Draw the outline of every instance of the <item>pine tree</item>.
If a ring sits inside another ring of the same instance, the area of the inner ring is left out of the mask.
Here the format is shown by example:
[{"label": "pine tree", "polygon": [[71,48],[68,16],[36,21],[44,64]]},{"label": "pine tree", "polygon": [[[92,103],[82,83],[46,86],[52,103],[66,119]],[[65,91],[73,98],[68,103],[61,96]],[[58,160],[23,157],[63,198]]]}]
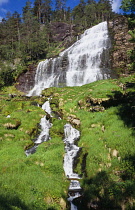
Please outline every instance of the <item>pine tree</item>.
[{"label": "pine tree", "polygon": [[42,23],[46,23],[50,22],[51,18],[52,11],[51,4],[52,6],[52,1],[50,0],[43,0],[42,3],[41,9]]},{"label": "pine tree", "polygon": [[56,0],[55,7],[55,17],[57,21],[61,21],[64,20],[65,22],[66,18],[66,0]]},{"label": "pine tree", "polygon": [[33,10],[34,15],[37,19],[40,24],[41,22],[41,12],[42,0],[35,0]]},{"label": "pine tree", "polygon": [[123,9],[123,11],[131,13],[134,13],[135,11],[135,0],[122,0],[121,5],[121,9]]},{"label": "pine tree", "polygon": [[[122,0],[121,6],[121,10],[122,8],[124,12],[128,12],[129,13],[128,16],[129,16],[128,20],[129,24],[129,28],[131,29],[129,32],[131,36],[131,37],[130,41],[135,44],[135,1],[133,0]],[[134,48],[130,53],[131,62],[130,67],[129,65],[130,70],[135,71],[135,46]]]}]

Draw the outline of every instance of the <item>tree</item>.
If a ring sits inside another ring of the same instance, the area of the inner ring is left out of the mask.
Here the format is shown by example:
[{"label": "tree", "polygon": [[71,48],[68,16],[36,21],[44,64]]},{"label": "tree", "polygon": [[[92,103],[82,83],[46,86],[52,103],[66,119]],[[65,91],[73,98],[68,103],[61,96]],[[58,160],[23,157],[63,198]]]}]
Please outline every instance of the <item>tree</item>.
[{"label": "tree", "polygon": [[[135,11],[135,0],[122,0],[121,7],[119,8],[123,9],[124,12],[128,12],[129,13],[128,24],[129,22],[129,27],[131,30],[130,29],[129,33],[131,36],[131,40],[129,40],[133,43],[135,43],[135,13],[134,15]],[[135,71],[135,46],[134,49],[130,52],[131,64],[130,63],[129,68],[131,71]]]},{"label": "tree", "polygon": [[55,7],[55,18],[57,21],[61,21],[64,20],[65,22],[66,16],[66,0],[56,0]]},{"label": "tree", "polygon": [[109,0],[99,0],[98,5],[97,3],[98,7],[98,10],[97,8],[98,14],[98,19],[102,20],[100,21],[105,21],[110,19],[111,18],[112,10],[112,2]]},{"label": "tree", "polygon": [[119,8],[123,9],[123,11],[131,13],[134,13],[135,11],[135,0],[122,0],[121,5],[121,7]]},{"label": "tree", "polygon": [[32,13],[31,2],[28,0],[26,3],[25,7],[23,7],[23,19],[25,20],[26,17],[25,16],[28,12],[31,13]]},{"label": "tree", "polygon": [[87,24],[87,27],[90,27],[98,23],[97,14],[97,3],[96,2],[92,0],[93,1],[89,0],[91,1],[88,1],[87,6],[86,4],[85,11],[86,18],[87,22],[86,20]]},{"label": "tree", "polygon": [[42,1],[40,0],[35,0],[33,10],[34,17],[35,15],[36,17],[40,24],[41,22],[41,9]]},{"label": "tree", "polygon": [[74,8],[72,12],[73,19],[76,24],[80,24],[81,27],[85,28],[86,24],[86,19],[85,10],[86,2],[85,4],[84,0],[80,0],[80,3],[75,7]]},{"label": "tree", "polygon": [[42,23],[46,23],[50,22],[51,18],[52,8],[51,9],[52,1],[50,0],[43,0],[42,3],[41,9]]}]

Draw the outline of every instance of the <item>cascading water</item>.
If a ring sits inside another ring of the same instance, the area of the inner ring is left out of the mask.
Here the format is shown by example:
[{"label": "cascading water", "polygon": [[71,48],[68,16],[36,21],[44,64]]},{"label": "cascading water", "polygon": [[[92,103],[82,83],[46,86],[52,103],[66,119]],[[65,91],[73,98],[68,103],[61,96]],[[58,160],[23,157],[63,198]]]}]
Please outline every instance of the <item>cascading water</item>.
[{"label": "cascading water", "polygon": [[[29,149],[26,150],[25,153],[27,156],[36,152],[36,149],[40,143],[41,144],[43,142],[48,141],[50,138],[49,134],[49,130],[52,125],[49,120],[48,118],[47,120],[46,114],[42,119],[41,117],[40,125],[42,130],[39,136],[34,143],[34,146]],[[46,111],[46,113],[48,113],[51,117],[51,110],[50,106],[49,101],[47,101],[42,105],[42,109]]]},{"label": "cascading water", "polygon": [[78,180],[81,178],[77,174],[73,172],[73,165],[75,157],[76,157],[79,150],[79,147],[78,147],[74,144],[76,140],[77,140],[80,138],[80,134],[78,130],[74,128],[69,124],[66,124],[64,127],[64,131],[65,137],[64,141],[65,145],[65,151],[66,151],[64,159],[64,168],[65,174],[70,180],[69,192],[69,196],[68,200],[71,204],[71,210],[77,210],[77,206],[73,204],[73,201],[77,198],[81,197],[81,190],[80,184]]},{"label": "cascading water", "polygon": [[[52,59],[47,59],[44,61],[40,62],[37,68],[35,78],[35,87],[26,95],[29,96],[40,95],[43,89],[55,86],[57,87],[70,86],[79,86],[96,81],[97,80],[111,78],[111,73],[109,67],[109,50],[111,46],[110,41],[108,34],[107,22],[103,22],[85,31],[78,41],[76,42],[70,47],[59,54],[59,57]],[[65,139],[64,140],[66,153],[64,159],[64,170],[66,175],[70,181],[69,192],[69,196],[68,200],[71,204],[71,210],[76,210],[78,209],[76,205],[74,205],[74,201],[80,197],[81,197],[81,192],[82,190],[79,181],[80,178],[78,174],[74,173],[73,170],[74,160],[78,153],[79,149],[74,143],[79,139],[80,135],[79,131],[73,128],[69,123],[64,126]],[[49,129],[51,126],[50,122],[47,120],[45,115],[41,120],[40,124],[42,129],[42,131],[35,143],[34,147],[26,150],[26,155],[34,153],[38,145],[39,144],[49,139]],[[42,107],[51,117],[51,110],[48,101]]]},{"label": "cascading water", "polygon": [[97,80],[110,78],[109,61],[108,63],[109,57],[109,48],[111,47],[110,40],[108,34],[107,22],[103,22],[85,31],[81,38],[70,47],[59,54],[59,57],[52,59],[47,59],[44,61],[40,62],[37,68],[36,72],[35,81],[35,85],[33,89],[27,95],[40,95],[41,91],[46,88],[54,86],[58,87],[69,86],[79,86],[96,81]]}]

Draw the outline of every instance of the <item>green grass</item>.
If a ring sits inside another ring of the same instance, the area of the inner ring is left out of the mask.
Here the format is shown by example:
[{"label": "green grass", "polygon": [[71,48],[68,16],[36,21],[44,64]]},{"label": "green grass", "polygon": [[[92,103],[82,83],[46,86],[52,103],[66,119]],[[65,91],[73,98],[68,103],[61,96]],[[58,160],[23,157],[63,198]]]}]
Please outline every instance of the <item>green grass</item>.
[{"label": "green grass", "polygon": [[[0,202],[0,209],[5,210],[11,209],[16,210],[52,209],[54,210],[67,209],[66,205],[67,193],[69,182],[65,176],[63,168],[64,146],[63,140],[64,136],[64,132],[63,128],[65,123],[69,122],[70,117],[80,120],[80,126],[73,124],[73,126],[80,130],[81,136],[78,146],[82,148],[75,169],[76,172],[82,176],[81,183],[83,190],[82,204],[80,204],[80,209],[88,209],[87,206],[90,202],[95,201],[99,203],[101,209],[134,209],[135,185],[134,181],[135,175],[135,170],[134,166],[135,160],[135,154],[134,150],[135,146],[135,134],[134,129],[135,125],[134,121],[135,113],[134,109],[135,81],[134,76],[112,80],[99,81],[79,87],[50,88],[42,92],[43,98],[33,97],[29,99],[21,96],[22,94],[18,92],[12,87],[6,88],[0,92],[1,101],[0,108],[0,127],[1,131],[0,142],[0,154],[1,158],[0,167],[0,193],[1,197]],[[51,104],[53,115],[52,121],[53,125],[50,130],[51,139],[38,146],[35,154],[26,157],[24,150],[31,145],[40,132],[39,124],[41,118],[46,113],[39,107],[33,105],[39,103],[41,106],[50,95],[52,97]],[[14,98],[10,98],[8,94],[12,92],[18,95]],[[12,116],[7,119],[7,115]]]}]

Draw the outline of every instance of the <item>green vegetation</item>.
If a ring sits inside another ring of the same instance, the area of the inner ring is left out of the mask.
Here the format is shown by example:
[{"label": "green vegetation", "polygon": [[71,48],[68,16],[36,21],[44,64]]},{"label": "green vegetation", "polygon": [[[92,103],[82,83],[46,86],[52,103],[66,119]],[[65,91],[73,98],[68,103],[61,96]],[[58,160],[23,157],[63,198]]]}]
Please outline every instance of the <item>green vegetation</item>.
[{"label": "green vegetation", "polygon": [[[57,40],[54,34],[53,24],[55,25],[56,22],[62,22],[67,23],[69,27],[67,35],[70,36],[70,42],[68,39],[68,47],[76,40],[75,36],[79,35],[86,29],[98,23],[103,21],[108,20],[114,16],[111,8],[111,4],[109,0],[89,1],[85,2],[81,0],[79,4],[71,10],[71,8],[66,6],[66,0],[56,0],[55,5],[53,5],[51,0],[35,0],[33,4],[28,0],[25,5],[22,9],[22,16],[16,11],[12,14],[8,12],[5,19],[4,17],[0,23],[0,88],[4,86],[8,86],[15,82],[17,77],[23,72],[27,71],[30,64],[36,63],[40,60],[52,57],[56,57],[65,47],[65,41],[61,39],[61,41]],[[74,32],[70,30],[74,25],[75,23]],[[64,36],[60,34],[60,38]]]},{"label": "green vegetation", "polygon": [[[51,1],[43,1],[35,0],[33,9],[29,0],[23,10],[23,15],[22,17],[16,12],[12,15],[8,13],[6,18],[0,24],[0,50],[1,54],[0,71],[0,128],[1,132],[0,139],[0,153],[1,157],[0,166],[0,210],[53,210],[68,209],[67,199],[67,195],[69,183],[65,176],[63,168],[64,146],[63,140],[64,136],[63,126],[68,122],[81,131],[81,137],[77,144],[82,148],[74,170],[82,176],[81,183],[83,190],[83,194],[79,209],[92,209],[93,204],[97,205],[99,209],[108,210],[117,209],[124,210],[135,209],[135,154],[134,150],[135,144],[135,99],[135,76],[111,80],[99,81],[79,87],[51,88],[42,91],[42,97],[27,97],[10,85],[12,84],[20,73],[27,70],[28,65],[40,59],[54,57],[63,49],[63,45],[52,40],[51,33],[50,23],[61,20],[70,24],[76,24],[78,35],[85,29],[102,21],[108,20],[114,16],[111,10],[111,3],[107,0],[101,0],[97,2],[92,0],[85,2],[81,0],[79,4],[72,10],[65,7],[65,1],[56,1],[56,9],[52,10],[51,5]],[[38,146],[36,153],[27,157],[24,151],[34,145],[34,141],[40,133],[41,129],[39,125],[41,117],[45,116],[45,112],[36,104],[42,105],[49,96],[51,96],[50,102],[53,113],[52,121],[53,125],[50,130],[51,139]],[[129,23],[131,38],[133,44],[135,40],[134,33],[134,14],[129,15]],[[132,62],[129,67],[134,71],[134,67],[135,49],[130,54]],[[123,1],[123,9],[127,10],[128,5],[125,2],[134,3],[134,1]]]},{"label": "green vegetation", "polygon": [[[134,136],[135,134],[134,129],[135,125],[134,121],[135,113],[134,105],[135,89],[135,76],[130,76],[122,79],[106,80],[99,81],[79,87],[50,88],[42,92],[42,98],[38,97],[26,97],[11,87],[3,89],[0,93],[1,100],[0,113],[0,117],[1,135],[0,140],[1,144],[0,181],[1,186],[0,191],[1,196],[0,203],[1,210],[16,209],[26,209],[30,210],[37,209],[67,209],[66,204],[67,192],[69,183],[64,174],[63,167],[64,145],[63,140],[64,136],[63,125],[68,122],[81,131],[81,137],[78,144],[82,149],[78,160],[76,164],[75,171],[82,176],[81,185],[83,188],[83,194],[82,201],[79,208],[88,209],[94,201],[101,209],[134,209],[135,205],[135,185],[134,181],[135,175],[135,170],[134,166],[135,158],[134,149],[135,145]],[[42,105],[49,96],[53,97],[50,102],[53,113],[52,121],[53,125],[50,131],[51,139],[38,146],[37,152],[27,157],[23,151],[33,145],[33,141],[40,132],[39,123],[41,118],[46,113],[39,107],[35,106],[38,102]],[[76,123],[76,120],[80,120],[80,124]],[[14,97],[9,96],[11,92]]]},{"label": "green vegetation", "polygon": [[[7,88],[0,92],[1,103],[0,108],[0,122],[1,134],[0,139],[1,147],[0,152],[1,158],[0,171],[1,171],[0,175],[1,179],[0,184],[0,210],[17,209],[27,209],[31,210],[36,209],[60,209],[61,202],[64,202],[65,197],[65,192],[63,191],[67,189],[67,181],[63,173],[63,165],[62,161],[64,152],[63,143],[60,137],[58,136],[54,138],[49,142],[44,143],[39,146],[36,153],[26,158],[25,150],[33,145],[32,139],[36,138],[40,131],[39,124],[40,120],[46,113],[40,108],[34,105],[39,100],[36,98],[31,99],[24,96],[13,88]],[[12,92],[12,96],[7,94]]]},{"label": "green vegetation", "polygon": [[[134,44],[135,44],[135,1],[133,0],[122,0],[121,8],[122,8],[124,12],[128,12],[128,16],[127,14],[125,14],[128,18],[129,29],[129,33],[131,36],[130,42]],[[129,53],[129,54],[131,61],[131,63],[129,64],[129,68],[132,72],[133,71],[135,70],[135,46],[132,51],[131,49]]]}]

